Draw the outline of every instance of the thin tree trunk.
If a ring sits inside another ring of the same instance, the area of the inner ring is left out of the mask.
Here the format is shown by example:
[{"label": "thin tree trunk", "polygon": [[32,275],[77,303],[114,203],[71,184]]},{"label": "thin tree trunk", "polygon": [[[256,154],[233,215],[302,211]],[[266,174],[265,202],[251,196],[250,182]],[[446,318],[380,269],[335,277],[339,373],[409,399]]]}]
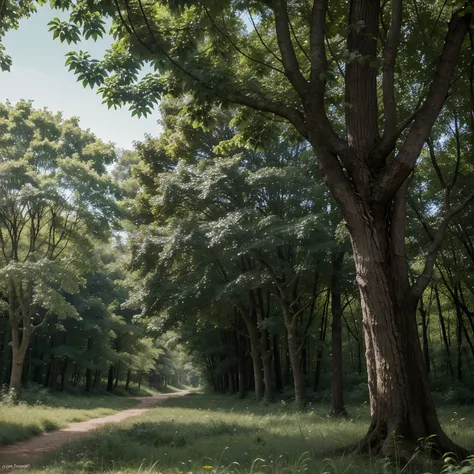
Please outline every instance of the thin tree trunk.
[{"label": "thin tree trunk", "polygon": [[114,367],[115,366],[111,365],[109,367],[107,383],[107,387],[106,390],[111,393],[113,391],[114,379]]},{"label": "thin tree trunk", "polygon": [[448,339],[446,328],[441,305],[438,288],[435,285],[434,289],[438,312],[440,326],[441,328],[442,339],[444,344],[445,352],[445,356],[447,365],[451,378],[454,378],[454,372],[451,359],[450,346]]},{"label": "thin tree trunk", "polygon": [[251,356],[253,365],[253,369],[255,388],[255,396],[258,401],[262,400],[264,393],[263,365],[260,350],[260,344],[258,330],[255,317],[255,320],[251,315],[245,314],[243,319],[246,325],[250,340]]},{"label": "thin tree trunk", "polygon": [[282,391],[284,387],[283,386],[282,370],[281,365],[280,354],[279,337],[275,334],[273,334],[273,352],[274,356],[273,358],[274,362],[275,378],[275,386],[277,391]]},{"label": "thin tree trunk", "polygon": [[291,314],[288,314],[284,309],[285,322],[287,331],[288,345],[288,352],[293,376],[294,388],[295,404],[298,409],[304,408],[305,398],[305,380],[301,364],[300,347],[300,343],[297,332],[296,326],[296,322]]},{"label": "thin tree trunk", "polygon": [[346,417],[347,413],[344,402],[343,395],[342,366],[342,311],[340,282],[344,256],[346,252],[341,252],[337,254],[332,254],[332,273],[331,278],[332,310],[332,356],[331,360],[332,370],[331,397],[331,416],[340,417]]},{"label": "thin tree trunk", "polygon": [[131,379],[131,369],[128,369],[127,372],[127,376],[125,386],[125,390],[128,392]]},{"label": "thin tree trunk", "polygon": [[238,393],[239,399],[245,398],[246,387],[245,376],[245,348],[241,337],[235,332],[235,337],[237,348],[237,355],[238,377]]},{"label": "thin tree trunk", "polygon": [[423,297],[420,298],[420,307],[419,309],[421,317],[422,323],[422,331],[423,351],[423,355],[426,373],[428,374],[430,373],[430,359],[429,352],[428,333],[427,312],[424,306],[423,301]]}]

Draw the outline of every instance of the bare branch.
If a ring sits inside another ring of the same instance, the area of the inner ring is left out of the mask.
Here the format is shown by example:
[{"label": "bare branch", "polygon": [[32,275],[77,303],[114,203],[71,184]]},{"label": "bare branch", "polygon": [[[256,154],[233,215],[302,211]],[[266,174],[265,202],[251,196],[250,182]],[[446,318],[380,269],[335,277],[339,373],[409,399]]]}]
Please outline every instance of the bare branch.
[{"label": "bare branch", "polygon": [[423,272],[417,279],[416,283],[412,287],[412,296],[417,299],[420,298],[424,290],[431,280],[438,251],[449,226],[451,220],[467,206],[474,198],[474,194],[471,194],[456,207],[450,210],[445,216],[440,226],[433,239],[428,251]]}]

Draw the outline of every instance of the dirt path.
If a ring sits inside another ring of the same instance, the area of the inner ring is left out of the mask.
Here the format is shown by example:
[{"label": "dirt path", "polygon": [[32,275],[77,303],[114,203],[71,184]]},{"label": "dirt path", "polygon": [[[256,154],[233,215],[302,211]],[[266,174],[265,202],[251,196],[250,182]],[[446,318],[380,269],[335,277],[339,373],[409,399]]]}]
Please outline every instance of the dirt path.
[{"label": "dirt path", "polygon": [[42,433],[42,434],[20,442],[0,448],[0,471],[2,474],[27,468],[41,459],[45,453],[54,451],[64,444],[78,438],[88,432],[94,430],[107,423],[117,423],[131,417],[140,415],[153,408],[157,407],[161,401],[168,398],[186,395],[188,391],[175,392],[177,393],[163,394],[152,397],[133,397],[141,402],[137,407],[121,411],[112,415],[106,416],[72,424],[64,428],[55,431]]}]

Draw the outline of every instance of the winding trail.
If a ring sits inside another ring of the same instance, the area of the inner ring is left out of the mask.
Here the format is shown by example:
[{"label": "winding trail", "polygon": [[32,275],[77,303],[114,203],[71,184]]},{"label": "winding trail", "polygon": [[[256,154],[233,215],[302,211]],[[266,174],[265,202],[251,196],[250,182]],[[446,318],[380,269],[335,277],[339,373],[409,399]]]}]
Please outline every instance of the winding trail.
[{"label": "winding trail", "polygon": [[55,431],[47,432],[24,441],[19,442],[0,448],[0,472],[3,474],[7,472],[18,472],[30,467],[42,458],[44,454],[54,451],[66,443],[75,440],[86,433],[94,430],[107,423],[117,423],[134,416],[142,415],[149,410],[160,405],[161,401],[170,398],[183,396],[191,392],[188,391],[181,391],[176,393],[162,394],[151,397],[132,397],[141,402],[137,407],[121,411],[114,414],[81,422],[71,424],[64,428]]}]

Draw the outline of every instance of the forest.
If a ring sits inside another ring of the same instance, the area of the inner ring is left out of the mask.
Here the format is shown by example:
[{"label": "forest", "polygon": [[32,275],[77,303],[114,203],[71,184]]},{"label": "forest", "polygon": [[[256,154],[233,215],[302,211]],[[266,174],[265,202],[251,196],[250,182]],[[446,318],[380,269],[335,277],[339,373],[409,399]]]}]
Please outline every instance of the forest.
[{"label": "forest", "polygon": [[[0,422],[0,461],[9,467],[17,441],[76,422],[126,409],[137,397],[162,400],[163,407],[148,406],[138,420],[109,425],[33,463],[40,473],[105,472],[232,472],[399,473],[474,473],[474,6],[473,0],[263,0],[103,0],[50,0],[59,15],[46,26],[54,40],[71,46],[64,64],[80,83],[100,94],[105,108],[129,108],[131,116],[144,117],[158,109],[157,131],[125,150],[103,141],[77,119],[35,105],[32,100],[0,104]],[[0,37],[45,6],[46,1],[6,0],[1,7]],[[107,412],[79,418],[50,410],[46,424],[42,396],[49,408],[80,409],[84,401]],[[24,406],[40,419],[38,427],[16,434],[15,410]],[[99,58],[82,49],[82,41],[112,37],[112,46]],[[6,75],[15,61],[0,43],[0,66]]]}]

